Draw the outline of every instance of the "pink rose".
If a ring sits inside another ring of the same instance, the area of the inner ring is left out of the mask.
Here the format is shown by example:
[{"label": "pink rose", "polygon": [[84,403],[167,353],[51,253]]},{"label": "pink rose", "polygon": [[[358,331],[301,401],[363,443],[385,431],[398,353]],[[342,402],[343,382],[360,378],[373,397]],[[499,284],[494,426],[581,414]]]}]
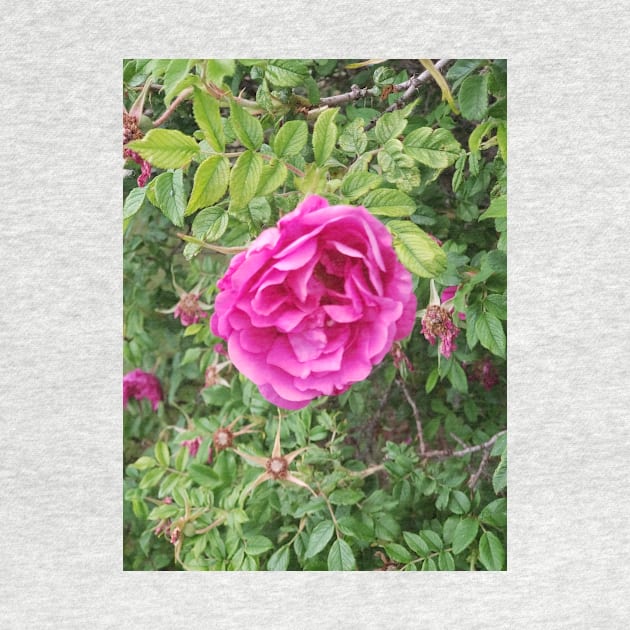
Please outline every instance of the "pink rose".
[{"label": "pink rose", "polygon": [[293,211],[280,220],[277,227],[264,230],[247,250],[234,257],[225,275],[218,283],[219,290],[211,323],[212,333],[228,341],[228,354],[237,369],[257,384],[262,395],[273,404],[288,409],[300,409],[318,396],[341,394],[354,383],[365,379],[390,350],[394,342],[411,333],[415,318],[416,304],[410,273],[397,260],[389,231],[363,207],[329,206],[326,199],[314,195],[308,197]]},{"label": "pink rose", "polygon": [[157,410],[158,404],[163,398],[161,386],[159,380],[152,374],[143,371],[139,369],[136,369],[128,373],[123,378],[123,403],[126,408],[130,397],[138,399],[147,398],[151,403],[153,410]]}]

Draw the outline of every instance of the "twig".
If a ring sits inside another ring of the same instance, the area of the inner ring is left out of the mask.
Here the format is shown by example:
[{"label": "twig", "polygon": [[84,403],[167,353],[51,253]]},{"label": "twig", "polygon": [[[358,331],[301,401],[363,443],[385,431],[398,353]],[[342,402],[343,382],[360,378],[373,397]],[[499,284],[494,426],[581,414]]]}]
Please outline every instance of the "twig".
[{"label": "twig", "polygon": [[236,254],[246,250],[248,246],[222,247],[224,246],[213,245],[191,236],[179,232],[176,233],[178,237],[187,242],[193,243],[207,249],[226,255]]},{"label": "twig", "polygon": [[472,491],[475,487],[489,459],[490,453],[490,448],[485,448],[483,454],[480,464],[477,470],[470,478],[467,485]]},{"label": "twig", "polygon": [[426,457],[426,448],[423,433],[422,421],[416,404],[409,392],[403,380],[398,378],[398,382],[404,394],[404,395],[412,409],[412,411],[416,424],[419,442],[420,454],[422,457]]},{"label": "twig", "polygon": [[326,106],[331,107],[354,101],[364,97],[374,88],[360,88],[354,83],[351,87],[351,91],[346,93],[336,95],[328,97],[324,97],[320,99],[319,106]]},{"label": "twig", "polygon": [[194,88],[190,87],[183,90],[171,104],[163,114],[153,122],[153,126],[157,127],[166,121],[172,114],[182,101],[183,101],[187,98],[193,93],[193,89]]},{"label": "twig", "polygon": [[[387,108],[382,114],[392,112],[397,109],[401,109],[405,104],[413,98],[415,92],[420,85],[425,82],[431,77],[431,73],[426,70],[419,75],[412,77],[407,81],[403,83],[394,86],[394,92],[404,91],[403,95]],[[448,63],[451,59],[440,59],[434,66],[438,70]],[[365,132],[371,129],[376,125],[377,117],[365,126]]]},{"label": "twig", "polygon": [[507,432],[505,429],[496,434],[491,438],[482,444],[471,446],[457,451],[441,450],[428,451],[424,453],[424,458],[456,457],[462,457],[485,449],[489,449],[496,441],[499,437]]},{"label": "twig", "polygon": [[[296,167],[287,162],[283,162],[287,169],[295,174],[300,177],[305,177],[305,173]],[[260,153],[262,158],[270,161],[271,160],[276,159],[273,155]]]}]

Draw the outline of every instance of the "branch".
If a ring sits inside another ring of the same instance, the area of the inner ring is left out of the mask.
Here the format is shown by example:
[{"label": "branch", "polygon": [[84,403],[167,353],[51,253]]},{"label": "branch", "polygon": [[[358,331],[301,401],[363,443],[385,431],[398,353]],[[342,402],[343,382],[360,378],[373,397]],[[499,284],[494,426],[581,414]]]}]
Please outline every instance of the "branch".
[{"label": "branch", "polygon": [[490,448],[485,448],[480,464],[477,470],[470,478],[467,485],[472,491],[475,487],[489,459],[490,453]]},{"label": "branch", "polygon": [[457,457],[462,457],[485,449],[489,450],[500,436],[506,434],[507,430],[502,430],[496,434],[491,438],[482,444],[467,447],[457,451],[441,450],[428,451],[423,454],[425,458]]},{"label": "branch", "polygon": [[183,90],[171,104],[163,114],[153,122],[153,126],[157,127],[166,121],[172,114],[179,105],[182,102],[192,94],[194,88],[190,87]]},{"label": "branch", "polygon": [[424,441],[422,421],[416,404],[409,392],[403,380],[399,378],[398,382],[403,391],[404,395],[412,409],[412,412],[416,423],[419,443],[420,450],[420,454],[422,457],[426,457],[426,446]]}]

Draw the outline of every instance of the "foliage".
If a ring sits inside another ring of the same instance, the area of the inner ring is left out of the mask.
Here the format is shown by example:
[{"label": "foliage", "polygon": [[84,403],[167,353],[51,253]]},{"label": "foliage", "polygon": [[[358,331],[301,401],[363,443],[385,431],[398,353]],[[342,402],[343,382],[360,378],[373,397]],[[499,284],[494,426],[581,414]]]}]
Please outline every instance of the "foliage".
[{"label": "foliage", "polygon": [[[124,412],[124,565],[127,570],[500,570],[506,569],[506,392],[507,112],[506,63],[501,60],[462,60],[433,64],[425,60],[381,60],[352,64],[350,60],[247,60],[129,59],[124,65],[125,110],[137,120],[128,149],[124,185],[124,372],[140,368],[158,376],[165,396],[156,413],[148,400],[130,400]],[[413,274],[419,309],[428,305],[432,288],[458,287],[452,302],[457,348],[448,359],[423,337],[420,324],[369,376],[340,396],[318,399],[300,411],[281,412],[261,397],[255,385],[236,372],[203,315],[187,327],[171,313],[183,293],[195,290],[210,309],[231,255],[296,206],[309,193],[321,194],[334,204],[363,205],[389,227],[399,259]],[[264,464],[278,444],[290,463],[287,479],[262,478]],[[153,166],[147,185],[136,186],[142,160]]]}]

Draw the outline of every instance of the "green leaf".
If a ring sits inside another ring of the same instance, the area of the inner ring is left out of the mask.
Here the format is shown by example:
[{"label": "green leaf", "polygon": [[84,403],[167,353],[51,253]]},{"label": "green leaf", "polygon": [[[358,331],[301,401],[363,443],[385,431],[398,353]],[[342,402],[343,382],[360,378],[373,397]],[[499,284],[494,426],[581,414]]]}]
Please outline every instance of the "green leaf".
[{"label": "green leaf", "polygon": [[342,182],[340,192],[346,197],[351,200],[355,200],[364,195],[381,184],[382,180],[380,176],[374,173],[361,171],[347,173]]},{"label": "green leaf", "polygon": [[192,64],[191,60],[183,58],[171,59],[165,71],[163,79],[164,101],[165,105],[169,105],[172,99],[178,92],[177,87],[187,75]]},{"label": "green leaf", "polygon": [[265,79],[277,87],[298,87],[302,85],[309,74],[308,68],[300,61],[288,59],[277,59],[269,61],[265,69]]},{"label": "green leaf", "polygon": [[154,449],[155,453],[155,457],[159,465],[165,468],[169,466],[170,460],[170,454],[168,445],[164,442],[161,441],[156,443]]},{"label": "green leaf", "polygon": [[137,486],[141,489],[147,489],[156,486],[159,482],[163,475],[165,471],[160,468],[154,468],[149,470],[141,480]]},{"label": "green leaf", "polygon": [[430,372],[425,385],[425,390],[427,394],[431,392],[434,388],[437,383],[439,376],[439,371],[435,368]]},{"label": "green leaf", "polygon": [[476,152],[480,150],[481,141],[492,129],[496,123],[493,121],[487,121],[479,124],[470,134],[468,143],[469,145],[469,150],[472,152]]},{"label": "green leaf", "polygon": [[146,456],[141,456],[137,461],[132,464],[135,468],[141,471],[146,470],[152,468],[156,466],[156,462],[153,458]]},{"label": "green leaf", "polygon": [[192,192],[185,211],[186,216],[192,214],[200,208],[209,206],[222,198],[226,191],[228,185],[230,164],[228,158],[221,156],[211,156],[202,162],[199,166],[195,174]]},{"label": "green leaf", "polygon": [[446,78],[453,83],[453,89],[456,89],[461,82],[463,80],[478,68],[484,63],[484,59],[459,59],[449,69],[446,74]]},{"label": "green leaf", "polygon": [[335,529],[332,521],[326,520],[317,524],[311,533],[304,557],[306,559],[313,557],[324,549],[333,535]]},{"label": "green leaf", "polygon": [[262,172],[256,195],[260,196],[264,196],[268,195],[274,191],[285,182],[287,175],[287,169],[284,163],[278,160],[272,160],[271,162],[263,165]]},{"label": "green leaf", "polygon": [[505,550],[499,538],[493,532],[484,532],[480,539],[479,548],[479,559],[488,571],[499,571],[503,568],[505,560]]},{"label": "green leaf", "polygon": [[450,511],[456,514],[467,514],[470,510],[471,504],[470,500],[467,495],[462,492],[458,490],[453,490],[450,497],[448,506]]},{"label": "green leaf", "polygon": [[338,489],[331,493],[329,500],[333,505],[354,505],[363,499],[365,495],[362,491],[348,488]]},{"label": "green leaf", "polygon": [[489,294],[484,301],[484,306],[488,312],[493,314],[500,319],[505,320],[507,319],[507,300],[505,294]]},{"label": "green leaf", "polygon": [[376,123],[375,132],[376,139],[380,145],[384,144],[389,140],[397,137],[403,133],[407,125],[407,121],[400,110],[395,110],[397,111],[383,114]]},{"label": "green leaf", "polygon": [[454,554],[459,554],[468,547],[475,539],[477,535],[479,527],[478,521],[476,519],[468,517],[460,520],[455,529],[453,537],[452,550]]},{"label": "green leaf", "polygon": [[124,202],[123,209],[123,219],[127,219],[134,215],[141,208],[144,203],[146,195],[146,187],[139,187],[131,190],[128,194]]},{"label": "green leaf", "polygon": [[239,157],[231,171],[229,184],[230,192],[230,210],[234,209],[237,210],[245,207],[250,200],[255,196],[262,174],[262,159],[260,155],[251,151],[246,151]]},{"label": "green leaf", "polygon": [[457,360],[453,360],[447,375],[450,382],[457,391],[464,393],[468,393],[468,381],[466,373]]},{"label": "green leaf", "polygon": [[193,114],[198,126],[202,131],[207,142],[216,152],[221,153],[225,151],[225,138],[218,101],[212,97],[207,92],[195,87],[193,97]]},{"label": "green leaf", "polygon": [[393,541],[399,538],[400,534],[400,526],[395,518],[389,514],[383,514],[381,513],[375,517],[375,537],[385,541]]},{"label": "green leaf", "polygon": [[458,97],[461,113],[463,117],[469,120],[480,120],[485,116],[488,106],[488,79],[487,75],[476,75],[467,77],[462,83]]},{"label": "green leaf", "polygon": [[245,552],[251,556],[255,556],[263,554],[273,548],[273,544],[270,539],[262,535],[255,535],[245,539]]},{"label": "green leaf", "polygon": [[434,169],[443,169],[455,163],[461,152],[461,145],[448,130],[440,128],[433,130],[429,127],[421,127],[408,134],[403,143],[405,153],[420,163]]},{"label": "green leaf", "polygon": [[218,474],[209,466],[202,464],[191,464],[189,467],[189,473],[192,480],[201,486],[216,486],[220,479]]},{"label": "green leaf", "polygon": [[369,193],[362,203],[369,211],[376,215],[394,217],[409,216],[415,212],[416,208],[415,202],[406,194],[396,189],[378,189]]},{"label": "green leaf", "polygon": [[225,76],[233,76],[236,65],[234,59],[209,59],[206,64],[207,76],[212,82],[220,86]]},{"label": "green leaf", "polygon": [[397,543],[391,543],[384,546],[385,551],[387,556],[392,560],[396,562],[403,563],[407,563],[412,561],[413,557],[406,548],[401,545]]},{"label": "green leaf", "polygon": [[491,456],[502,456],[506,452],[507,446],[507,434],[504,433],[497,438],[495,442],[491,451]]},{"label": "green leaf", "polygon": [[435,571],[437,570],[437,566],[433,558],[428,558],[423,562],[421,571]]},{"label": "green leaf", "polygon": [[502,196],[495,198],[491,201],[490,205],[486,211],[479,216],[478,220],[481,221],[486,219],[495,218],[507,218],[507,198],[504,194]]},{"label": "green leaf", "polygon": [[439,553],[438,560],[438,566],[441,571],[451,571],[455,570],[455,565],[453,557],[451,553],[444,550]]},{"label": "green leaf", "polygon": [[507,125],[501,121],[497,128],[497,140],[499,148],[500,154],[505,163],[507,163],[507,153],[508,149],[507,140]]},{"label": "green leaf", "polygon": [[175,169],[187,165],[200,151],[199,145],[192,137],[188,136],[177,130],[157,129],[151,129],[144,138],[128,143],[127,147],[136,152],[144,159],[150,162],[153,166],[164,169]]},{"label": "green leaf", "polygon": [[147,195],[152,204],[159,208],[168,219],[175,225],[179,227],[183,227],[186,202],[183,185],[183,173],[180,169],[176,171],[163,173],[159,175],[152,181],[147,190]]},{"label": "green leaf", "polygon": [[286,571],[289,565],[290,559],[290,546],[284,546],[274,552],[267,562],[267,571]]},{"label": "green leaf", "polygon": [[394,238],[394,247],[402,264],[410,271],[418,276],[430,278],[438,276],[446,269],[447,257],[442,248],[417,226],[410,221],[393,220],[386,224]]},{"label": "green leaf", "polygon": [[480,513],[479,516],[480,521],[494,527],[504,528],[507,523],[507,500],[504,498],[499,498],[486,505]]},{"label": "green leaf", "polygon": [[367,135],[364,130],[364,120],[361,118],[357,118],[348,124],[347,124],[339,138],[339,146],[344,152],[357,155],[361,154],[365,151],[368,142]]},{"label": "green leaf", "polygon": [[487,312],[478,313],[475,325],[475,331],[480,343],[491,352],[496,355],[505,358],[507,342],[504,330],[500,320],[494,314]]},{"label": "green leaf", "polygon": [[327,564],[329,571],[339,571],[352,570],[356,568],[356,563],[350,546],[342,539],[337,539],[332,545],[328,555]]},{"label": "green leaf", "polygon": [[287,157],[299,154],[306,145],[308,138],[308,128],[306,122],[302,120],[288,121],[282,126],[273,140],[272,147],[275,154],[279,157]]},{"label": "green leaf", "polygon": [[405,531],[403,534],[404,539],[408,547],[417,554],[422,557],[428,555],[430,551],[429,547],[424,539],[417,534],[410,532]]},{"label": "green leaf", "polygon": [[263,130],[260,121],[232,100],[230,104],[230,122],[235,133],[242,145],[251,150],[256,150],[261,147],[263,140]]},{"label": "green leaf", "polygon": [[501,492],[507,485],[507,456],[505,453],[501,458],[500,462],[495,471],[492,478],[493,490],[497,493]]},{"label": "green leaf", "polygon": [[336,126],[334,120],[340,108],[331,108],[320,114],[314,126],[312,139],[312,143],[316,164],[321,167],[331,155],[335,145],[338,131]]},{"label": "green leaf", "polygon": [[208,242],[216,241],[222,236],[228,227],[229,219],[227,212],[223,209],[219,207],[209,207],[203,209],[196,215],[192,225],[192,232],[195,237]]}]

